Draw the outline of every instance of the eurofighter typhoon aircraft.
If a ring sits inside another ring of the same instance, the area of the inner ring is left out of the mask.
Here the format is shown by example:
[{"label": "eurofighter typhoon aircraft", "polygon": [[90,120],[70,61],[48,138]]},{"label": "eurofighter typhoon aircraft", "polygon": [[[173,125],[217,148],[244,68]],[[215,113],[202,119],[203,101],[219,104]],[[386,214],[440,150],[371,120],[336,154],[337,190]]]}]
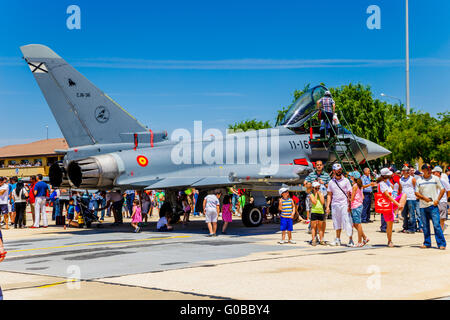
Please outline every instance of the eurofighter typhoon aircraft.
[{"label": "eurofighter typhoon aircraft", "polygon": [[[50,181],[53,186],[77,188],[110,190],[115,189],[165,189],[166,199],[172,206],[175,214],[176,192],[191,186],[202,191],[236,185],[253,191],[254,202],[243,209],[243,222],[248,226],[256,226],[262,223],[262,206],[266,205],[264,195],[277,190],[282,184],[293,185],[300,183],[313,168],[313,162],[320,159],[329,163],[337,160],[330,147],[312,148],[310,138],[318,136],[318,132],[308,131],[308,120],[317,114],[316,102],[322,97],[327,89],[320,85],[306,92],[292,105],[281,124],[275,128],[222,135],[221,131],[209,129],[204,134],[195,123],[193,137],[187,130],[179,129],[174,131],[169,140],[167,132],[154,132],[139,122],[110,97],[99,89],[52,50],[44,45],[32,44],[20,47],[24,58],[33,74],[69,146],[67,150],[56,151],[65,154],[63,162],[52,165],[50,172]],[[348,147],[352,148],[356,161],[372,160],[391,153],[377,144],[353,135],[347,135]]]}]

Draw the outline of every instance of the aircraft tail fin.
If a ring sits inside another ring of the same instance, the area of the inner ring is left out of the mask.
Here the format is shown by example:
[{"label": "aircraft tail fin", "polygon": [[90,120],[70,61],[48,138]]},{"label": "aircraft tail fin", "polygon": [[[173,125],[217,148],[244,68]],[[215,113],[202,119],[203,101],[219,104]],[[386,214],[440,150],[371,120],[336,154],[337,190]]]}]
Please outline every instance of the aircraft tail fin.
[{"label": "aircraft tail fin", "polygon": [[24,58],[28,64],[59,126],[66,140],[70,147],[97,144],[119,143],[123,141],[121,133],[149,131],[146,128],[111,98],[103,92],[48,47],[36,43],[20,47]]}]

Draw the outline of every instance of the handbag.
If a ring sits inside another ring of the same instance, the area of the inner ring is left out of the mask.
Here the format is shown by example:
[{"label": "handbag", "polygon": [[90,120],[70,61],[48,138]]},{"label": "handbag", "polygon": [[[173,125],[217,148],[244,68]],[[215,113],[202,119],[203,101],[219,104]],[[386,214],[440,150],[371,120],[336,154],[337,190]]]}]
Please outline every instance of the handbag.
[{"label": "handbag", "polygon": [[388,214],[392,213],[393,209],[393,204],[384,194],[380,192],[380,189],[378,185],[378,192],[374,194],[375,208],[375,212],[381,214]]}]

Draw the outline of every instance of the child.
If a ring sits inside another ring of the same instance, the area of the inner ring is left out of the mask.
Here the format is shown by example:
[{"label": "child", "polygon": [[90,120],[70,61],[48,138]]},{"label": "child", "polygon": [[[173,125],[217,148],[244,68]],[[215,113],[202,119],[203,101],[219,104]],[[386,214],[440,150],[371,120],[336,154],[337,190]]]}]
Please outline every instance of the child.
[{"label": "child", "polygon": [[[284,187],[279,190],[279,193],[281,196],[279,203],[280,219],[280,229],[282,232],[282,240],[278,244],[283,244],[288,243],[295,244],[296,242],[292,240],[293,223],[293,219],[295,211],[295,205],[293,201],[289,196],[289,189]],[[288,241],[286,242],[285,240],[286,230],[288,234]]]},{"label": "child", "polygon": [[232,222],[231,202],[231,195],[225,195],[223,200],[222,213],[222,219],[224,223],[222,229],[222,234],[226,234],[226,230],[228,226],[229,223]]},{"label": "child", "polygon": [[68,223],[67,222],[67,227],[69,227],[71,226],[74,219],[75,206],[74,205],[74,199],[70,199],[69,201],[69,205],[67,209],[66,216]]},{"label": "child", "polygon": [[157,223],[157,231],[173,231],[173,227],[169,224],[170,219],[167,219],[166,215],[164,214],[166,213],[165,210],[160,210],[159,212],[160,218]]},{"label": "child", "polygon": [[188,197],[184,192],[181,196],[182,202],[181,200],[184,214],[183,219],[183,225],[186,225],[189,220],[189,216],[191,211],[191,207],[189,204]]},{"label": "child", "polygon": [[141,209],[138,198],[133,201],[133,206],[131,218],[132,220],[131,222],[131,226],[135,228],[135,231],[133,232],[138,233],[140,230],[139,223],[143,221],[142,220]]},{"label": "child", "polygon": [[311,228],[310,219],[311,207],[312,205],[310,195],[312,192],[312,184],[311,182],[307,182],[305,183],[306,191],[305,205],[306,213],[306,219],[305,223],[308,224],[308,234],[311,234]]}]

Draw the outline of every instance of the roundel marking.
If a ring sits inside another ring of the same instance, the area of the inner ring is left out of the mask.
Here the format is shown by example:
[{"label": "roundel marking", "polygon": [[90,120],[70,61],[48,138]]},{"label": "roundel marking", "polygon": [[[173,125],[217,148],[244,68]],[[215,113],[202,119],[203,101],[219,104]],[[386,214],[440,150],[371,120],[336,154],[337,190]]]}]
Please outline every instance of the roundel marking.
[{"label": "roundel marking", "polygon": [[102,106],[98,106],[95,110],[95,119],[100,123],[106,123],[110,118],[110,113],[108,109],[106,107]]},{"label": "roundel marking", "polygon": [[147,157],[141,155],[137,157],[137,161],[138,163],[141,167],[145,167],[147,166],[149,162],[147,158]]}]

